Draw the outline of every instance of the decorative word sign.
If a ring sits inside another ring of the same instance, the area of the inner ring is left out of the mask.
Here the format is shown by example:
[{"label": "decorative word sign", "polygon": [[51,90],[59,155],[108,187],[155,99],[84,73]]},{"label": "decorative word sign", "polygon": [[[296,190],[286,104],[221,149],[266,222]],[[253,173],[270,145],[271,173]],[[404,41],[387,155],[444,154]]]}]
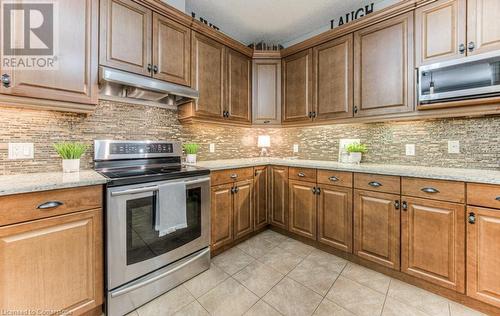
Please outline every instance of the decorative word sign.
[{"label": "decorative word sign", "polygon": [[[349,13],[346,13],[345,16],[346,17],[342,16],[339,18],[336,26],[340,26],[344,24],[355,20],[371,13],[374,11],[374,3],[370,3],[372,4],[367,5]],[[333,19],[329,22],[331,22],[331,29],[335,28],[336,21],[337,20]]]},{"label": "decorative word sign", "polygon": [[[213,24],[208,22],[205,18],[201,17],[199,17],[200,22],[201,22],[216,30],[221,30],[217,26]],[[193,19],[196,19],[196,13],[194,12],[191,13]]]}]

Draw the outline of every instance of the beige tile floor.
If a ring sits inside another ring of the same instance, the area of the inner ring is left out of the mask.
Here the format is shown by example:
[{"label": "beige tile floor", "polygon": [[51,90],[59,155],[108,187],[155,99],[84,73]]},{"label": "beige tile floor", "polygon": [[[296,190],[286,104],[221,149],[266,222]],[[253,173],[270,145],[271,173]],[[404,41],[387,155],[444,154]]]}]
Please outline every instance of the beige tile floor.
[{"label": "beige tile floor", "polygon": [[184,315],[188,316],[207,315],[223,315],[233,316],[242,315],[271,316],[276,315],[377,316],[476,316],[483,314],[434,294],[357,265],[272,231],[267,230],[214,258],[210,269],[134,311],[129,316]]}]

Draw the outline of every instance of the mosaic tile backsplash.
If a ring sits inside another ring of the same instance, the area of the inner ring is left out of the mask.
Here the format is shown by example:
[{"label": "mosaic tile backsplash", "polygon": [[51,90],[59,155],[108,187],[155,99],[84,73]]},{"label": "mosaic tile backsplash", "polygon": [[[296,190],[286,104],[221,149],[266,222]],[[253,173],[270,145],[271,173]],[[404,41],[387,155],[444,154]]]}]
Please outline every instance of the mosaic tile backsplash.
[{"label": "mosaic tile backsplash", "polygon": [[[479,118],[446,119],[422,121],[337,125],[318,127],[284,128],[258,128],[224,127],[204,125],[180,125],[177,119],[177,111],[159,108],[102,101],[91,115],[12,108],[0,106],[0,144],[11,142],[33,142],[35,147],[35,160],[8,160],[7,150],[0,149],[0,175],[27,172],[59,171],[62,163],[52,148],[53,143],[64,141],[79,141],[91,144],[94,139],[118,139],[122,140],[143,139],[159,140],[168,139],[197,142],[202,145],[199,155],[199,160],[227,159],[259,156],[260,150],[257,146],[257,136],[265,134],[271,136],[270,156],[289,157],[294,156],[305,159],[328,160],[338,160],[339,138],[360,138],[368,147],[369,151],[363,158],[364,162],[430,166],[475,168],[500,170],[500,116]],[[447,154],[447,140],[460,140],[460,154]],[[82,168],[88,169],[92,168],[93,151],[89,150],[82,160]],[[416,156],[405,156],[405,144],[416,144]],[[299,153],[292,154],[293,144],[299,144]],[[215,153],[209,153],[209,143],[215,143]]]}]

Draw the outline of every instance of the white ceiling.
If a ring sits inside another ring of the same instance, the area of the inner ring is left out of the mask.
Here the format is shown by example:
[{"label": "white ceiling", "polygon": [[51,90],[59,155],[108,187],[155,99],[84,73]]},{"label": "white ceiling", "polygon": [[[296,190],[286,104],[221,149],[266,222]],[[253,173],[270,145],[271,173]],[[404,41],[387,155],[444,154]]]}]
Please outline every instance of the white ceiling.
[{"label": "white ceiling", "polygon": [[326,30],[330,27],[330,20],[333,18],[337,19],[347,13],[373,2],[376,10],[396,2],[400,0],[185,0],[186,13],[196,12],[197,17],[201,16],[219,27],[221,31],[245,44],[249,44],[263,40],[267,43],[278,43],[286,46],[300,39],[309,37]]}]

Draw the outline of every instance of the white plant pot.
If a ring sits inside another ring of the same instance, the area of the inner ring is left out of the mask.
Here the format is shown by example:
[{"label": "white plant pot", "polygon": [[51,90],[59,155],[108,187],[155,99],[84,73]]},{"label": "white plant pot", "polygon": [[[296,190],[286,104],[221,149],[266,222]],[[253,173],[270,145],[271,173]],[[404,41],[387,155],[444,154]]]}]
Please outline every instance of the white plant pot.
[{"label": "white plant pot", "polygon": [[349,153],[349,161],[350,163],[354,163],[359,164],[361,161],[362,157],[362,153],[360,152],[351,152],[353,153]]},{"label": "white plant pot", "polygon": [[196,164],[197,159],[197,155],[195,154],[187,154],[186,159],[186,163],[189,164]]},{"label": "white plant pot", "polygon": [[78,172],[80,168],[80,159],[63,159],[62,162],[63,172],[65,173]]}]

